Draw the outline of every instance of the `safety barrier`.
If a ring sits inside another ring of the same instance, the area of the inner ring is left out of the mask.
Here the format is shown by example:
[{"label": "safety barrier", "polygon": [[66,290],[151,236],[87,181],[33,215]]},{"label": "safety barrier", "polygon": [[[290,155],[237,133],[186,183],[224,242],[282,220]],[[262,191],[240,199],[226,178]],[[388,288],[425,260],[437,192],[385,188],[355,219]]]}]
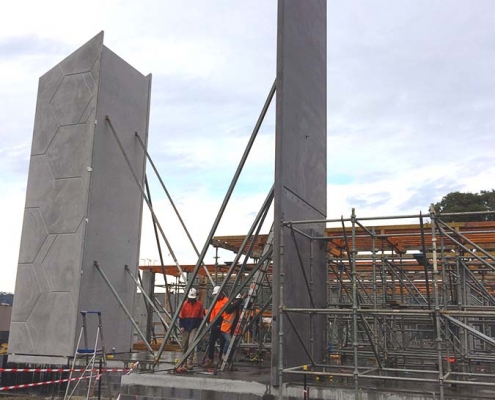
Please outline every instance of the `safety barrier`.
[{"label": "safety barrier", "polygon": [[[0,368],[0,373],[55,373],[78,372],[94,372],[99,374],[95,376],[97,381],[100,379],[103,373],[116,372],[120,372],[128,374],[132,373],[138,366],[139,362],[135,362],[131,368],[105,368],[88,370],[84,368],[77,369],[65,368]],[[78,377],[61,379],[30,383],[12,385],[0,387],[0,391],[4,391],[35,387],[62,383],[66,383],[77,380],[88,379],[90,375],[85,375]]]},{"label": "safety barrier", "polygon": [[[54,380],[49,381],[24,384],[10,386],[0,387],[0,391],[3,391],[19,389],[23,388],[40,386],[53,384],[62,383],[89,378],[89,376],[82,376],[82,377],[66,379]],[[96,379],[98,380],[101,376],[99,374]]]},{"label": "safety barrier", "polygon": [[[86,371],[89,372],[92,370],[87,370],[83,368],[79,369],[55,368],[48,368],[44,369],[40,368],[29,369],[25,368],[0,368],[0,372],[82,372]],[[132,369],[124,368],[125,369],[118,368],[102,368],[100,372],[126,372]],[[99,372],[99,369],[93,369],[92,372]]]}]

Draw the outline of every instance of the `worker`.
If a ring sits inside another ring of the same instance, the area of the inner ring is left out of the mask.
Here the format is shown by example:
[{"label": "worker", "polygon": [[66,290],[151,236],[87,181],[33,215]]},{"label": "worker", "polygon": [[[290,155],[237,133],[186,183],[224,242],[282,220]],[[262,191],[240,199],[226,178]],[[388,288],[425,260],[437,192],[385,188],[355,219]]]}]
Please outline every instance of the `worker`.
[{"label": "worker", "polygon": [[240,316],[240,308],[244,300],[247,296],[247,292],[243,295],[238,294],[235,299],[231,302],[222,315],[223,320],[220,329],[223,337],[225,341],[223,351],[223,355],[220,360],[225,361],[228,349],[236,326]]},{"label": "worker", "polygon": [[218,294],[217,302],[215,303],[213,308],[210,312],[208,319],[208,323],[210,324],[210,334],[208,347],[207,352],[207,358],[202,365],[202,366],[206,368],[214,366],[214,357],[215,345],[218,339],[220,341],[219,364],[221,364],[225,340],[221,332],[221,327],[223,320],[221,315],[212,325],[212,322],[219,312],[228,301],[228,299],[223,292],[220,292],[220,286],[215,286],[213,289],[212,295],[215,296]]},{"label": "worker", "polygon": [[[187,296],[187,300],[183,305],[179,314],[179,325],[182,338],[183,352],[186,353],[190,346],[194,341],[199,327],[204,317],[204,310],[202,302],[197,299],[197,291],[195,288],[191,288]],[[187,370],[193,370],[194,360],[194,352],[193,350],[185,362],[185,366],[177,372],[182,372],[184,368]]]}]

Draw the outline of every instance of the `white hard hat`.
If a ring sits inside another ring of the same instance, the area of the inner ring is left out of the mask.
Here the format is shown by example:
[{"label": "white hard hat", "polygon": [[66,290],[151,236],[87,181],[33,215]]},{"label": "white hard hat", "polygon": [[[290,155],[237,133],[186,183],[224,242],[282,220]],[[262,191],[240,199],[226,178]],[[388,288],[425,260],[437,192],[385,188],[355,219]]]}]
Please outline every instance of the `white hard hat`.
[{"label": "white hard hat", "polygon": [[215,286],[213,289],[213,290],[212,294],[214,295],[218,294],[218,293],[220,290],[220,286]]},{"label": "white hard hat", "polygon": [[188,298],[193,299],[195,299],[197,296],[197,290],[195,288],[191,288],[188,294]]},{"label": "white hard hat", "polygon": [[235,298],[238,299],[242,297],[240,293],[238,294],[237,294]]}]

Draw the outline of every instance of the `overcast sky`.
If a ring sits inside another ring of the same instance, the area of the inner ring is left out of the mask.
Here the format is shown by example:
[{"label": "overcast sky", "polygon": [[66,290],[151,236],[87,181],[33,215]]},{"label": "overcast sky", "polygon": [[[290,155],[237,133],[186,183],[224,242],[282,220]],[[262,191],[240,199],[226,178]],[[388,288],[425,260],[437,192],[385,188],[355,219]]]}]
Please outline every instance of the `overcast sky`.
[{"label": "overcast sky", "polygon": [[[153,73],[149,150],[199,249],[203,244],[276,74],[276,0],[147,1],[19,1],[2,3],[0,18],[0,219],[1,267],[0,291],[13,291],[18,256],[38,82],[40,76],[103,29],[105,33],[105,45],[144,74]],[[494,189],[495,165],[494,141],[495,125],[495,0],[450,0],[328,0],[328,214],[330,218],[348,217],[354,206],[358,216],[398,215],[428,210],[429,205],[451,191],[477,191]],[[273,182],[275,113],[271,109],[219,230],[218,235],[245,233]],[[157,212],[181,264],[196,262],[156,181],[152,180],[152,194]],[[152,237],[149,215],[145,212],[141,257],[144,264],[158,259]],[[234,256],[223,253],[220,262],[231,260]],[[173,263],[167,251],[165,263]],[[205,262],[213,263],[211,252]]]}]

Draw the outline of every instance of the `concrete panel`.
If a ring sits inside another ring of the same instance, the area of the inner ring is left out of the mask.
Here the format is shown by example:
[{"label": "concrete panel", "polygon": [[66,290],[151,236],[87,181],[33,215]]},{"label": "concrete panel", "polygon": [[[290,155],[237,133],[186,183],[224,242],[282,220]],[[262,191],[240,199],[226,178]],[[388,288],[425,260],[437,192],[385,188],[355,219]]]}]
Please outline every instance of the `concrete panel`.
[{"label": "concrete panel", "polygon": [[[10,354],[14,353],[16,349],[22,349],[23,352],[32,354],[36,352],[33,340],[30,336],[25,323],[12,321],[10,328],[8,348]],[[15,362],[15,356],[13,361],[9,356],[9,361]]]},{"label": "concrete panel", "polygon": [[[90,72],[101,55],[103,44],[104,34],[103,31],[96,36],[65,59],[59,64],[61,69],[65,75],[69,75],[78,74],[86,72]],[[94,81],[98,81],[97,76]]]},{"label": "concrete panel", "polygon": [[[70,355],[74,350],[74,345],[73,340],[67,340],[69,333],[74,332],[77,316],[77,306],[73,303],[69,293],[52,291],[41,294],[26,322],[27,331],[29,332],[29,336],[36,345],[34,354],[45,355],[60,355],[58,356]],[[11,350],[9,345],[9,352]]]},{"label": "concrete panel", "polygon": [[78,233],[70,234],[58,234],[43,262],[44,271],[48,280],[50,287],[52,291],[63,291],[68,292],[71,296],[73,303],[77,303],[79,295],[80,269],[80,262],[82,250],[81,245],[82,240],[83,226],[81,226]]},{"label": "concrete panel", "polygon": [[[130,323],[118,307],[111,293],[93,267],[94,260],[113,270],[108,273],[129,308],[133,308],[135,286],[130,284],[123,265],[128,263],[135,272],[137,267],[142,207],[141,196],[105,123],[105,114],[113,115],[125,146],[139,176],[144,179],[144,155],[133,135],[136,130],[147,140],[150,87],[150,78],[143,76],[103,46],[103,31],[40,78],[26,201],[26,212],[20,254],[13,313],[15,320],[9,351],[16,354],[8,359],[13,362],[66,362],[66,358],[73,355],[80,329],[78,324],[79,310],[102,310],[104,324],[115,339],[109,346],[128,351],[131,345]],[[96,331],[96,324],[90,324],[89,339],[93,341]]]},{"label": "concrete panel", "polygon": [[[55,181],[45,156],[41,155],[31,157],[29,169],[28,180],[26,195],[26,208],[38,208],[42,204],[50,201],[50,197],[55,187]],[[21,252],[23,247],[21,246]]]},{"label": "concrete panel", "polygon": [[87,187],[89,175],[87,168],[91,165],[91,148],[92,150],[94,128],[91,123],[81,124],[61,127],[57,133],[47,152],[46,157],[48,163],[51,171],[55,179],[63,178],[84,177]]},{"label": "concrete panel", "polygon": [[135,132],[139,133],[146,143],[147,139],[151,77],[145,77],[104,46],[100,61],[101,65],[101,73],[96,115],[97,121],[92,165],[93,169],[89,202],[89,209],[81,288],[86,297],[80,299],[81,308],[92,309],[99,307],[103,310],[104,329],[118,330],[119,335],[105,336],[108,348],[115,347],[117,351],[129,351],[132,333],[130,324],[92,263],[96,260],[110,280],[129,310],[133,310],[135,286],[123,268],[128,264],[134,275],[137,271],[142,207],[141,193],[134,181],[105,118],[109,116],[127,154],[135,172],[143,183],[144,177],[144,154],[135,136]]},{"label": "concrete panel", "polygon": [[[33,264],[33,271],[36,276],[37,280],[42,292],[51,291],[51,290],[45,270],[43,263],[42,263],[44,259],[54,242],[58,235],[49,235],[43,244],[43,245],[37,255]],[[16,293],[17,296],[17,290]]]},{"label": "concrete panel", "polygon": [[45,222],[47,229],[50,233],[74,233],[80,225],[86,210],[86,200],[87,194],[80,178],[73,179],[67,179],[55,180],[55,189],[51,192],[50,201],[44,202],[40,205],[41,213]]},{"label": "concrete panel", "polygon": [[64,76],[64,75],[59,64],[50,70],[46,73],[39,79],[38,96],[38,104],[49,104],[56,92]]},{"label": "concrete panel", "polygon": [[27,264],[32,263],[35,259],[37,254],[47,237],[48,233],[39,209],[25,209],[22,232],[19,260],[19,264]]},{"label": "concrete panel", "polygon": [[60,125],[70,125],[78,123],[92,98],[91,92],[83,76],[81,74],[77,75],[73,75],[65,76],[60,85],[51,102],[54,113]]},{"label": "concrete panel", "polygon": [[[278,5],[277,88],[275,179],[275,221],[326,219],[326,4],[324,0],[303,1],[297,0],[280,0]],[[275,249],[284,249],[274,255],[274,297],[273,306],[275,317],[272,338],[278,338],[278,323],[283,317],[283,368],[310,363],[309,359],[287,318],[278,315],[280,295],[280,285],[283,285],[282,304],[288,307],[310,307],[310,290],[316,307],[326,307],[326,280],[325,245],[316,243],[311,244],[309,240],[297,235],[292,236],[290,230],[275,223]],[[325,329],[325,318],[321,316],[296,315],[292,314],[291,318],[306,347],[316,362],[321,362],[324,355]],[[279,343],[275,341],[272,348],[272,383],[278,384]],[[309,234],[324,235],[324,224],[314,225],[299,225],[298,228]],[[303,263],[301,267],[296,249],[298,247]],[[302,269],[305,270],[309,286],[305,282]]]},{"label": "concrete panel", "polygon": [[[41,288],[33,268],[33,264],[27,264],[25,265],[19,265],[17,272],[17,282],[15,290],[15,297],[19,298],[16,302],[16,306],[12,315],[12,322],[25,322],[29,316],[38,299],[42,292]],[[21,280],[23,284],[20,284]]]},{"label": "concrete panel", "polygon": [[40,154],[44,154],[49,145],[56,133],[59,127],[57,120],[50,104],[46,103],[47,104],[39,104],[36,111],[36,114],[34,130],[38,134],[33,138],[32,147],[32,155]]}]

